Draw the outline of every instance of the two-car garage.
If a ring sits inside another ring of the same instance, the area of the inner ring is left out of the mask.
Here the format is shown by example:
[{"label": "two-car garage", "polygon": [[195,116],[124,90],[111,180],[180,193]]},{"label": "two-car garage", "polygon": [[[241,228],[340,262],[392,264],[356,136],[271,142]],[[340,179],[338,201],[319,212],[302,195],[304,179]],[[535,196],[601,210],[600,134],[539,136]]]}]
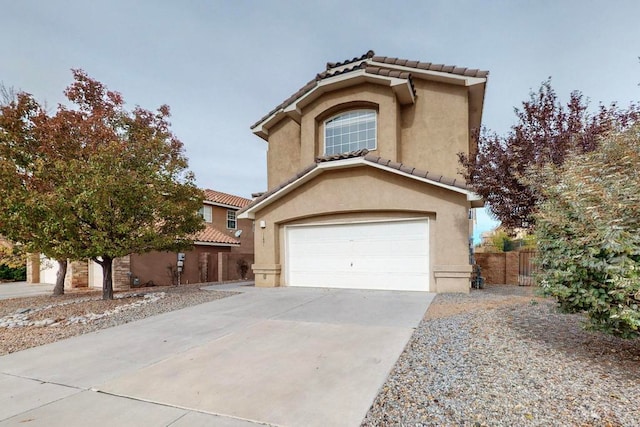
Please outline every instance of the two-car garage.
[{"label": "two-car garage", "polygon": [[429,291],[429,226],[427,218],[344,223],[293,225],[285,227],[285,280],[288,286],[295,286],[421,291]]},{"label": "two-car garage", "polygon": [[468,292],[472,268],[469,261],[470,208],[475,206],[476,194],[462,185],[435,175],[433,179],[425,172],[405,167],[400,163],[380,163],[380,158],[368,155],[320,162],[258,198],[238,216],[255,220],[255,262],[252,266],[256,287],[317,287],[434,292]]}]

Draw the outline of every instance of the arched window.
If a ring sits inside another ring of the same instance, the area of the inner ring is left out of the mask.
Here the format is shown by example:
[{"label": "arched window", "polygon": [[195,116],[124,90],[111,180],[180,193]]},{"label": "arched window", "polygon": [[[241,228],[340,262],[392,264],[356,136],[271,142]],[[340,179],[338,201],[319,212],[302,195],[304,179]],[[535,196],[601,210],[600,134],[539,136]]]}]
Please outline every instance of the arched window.
[{"label": "arched window", "polygon": [[372,110],[356,110],[339,114],[325,121],[324,126],[324,138],[325,146],[324,155],[330,155],[337,154],[364,149],[372,150],[376,148],[376,111]]}]

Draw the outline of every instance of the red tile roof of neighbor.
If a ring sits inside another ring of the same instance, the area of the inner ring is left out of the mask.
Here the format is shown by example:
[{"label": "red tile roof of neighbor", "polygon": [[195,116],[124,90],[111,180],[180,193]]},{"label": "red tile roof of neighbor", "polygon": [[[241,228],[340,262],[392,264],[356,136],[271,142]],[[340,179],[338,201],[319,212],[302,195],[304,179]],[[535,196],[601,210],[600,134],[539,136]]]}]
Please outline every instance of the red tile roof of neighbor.
[{"label": "red tile roof of neighbor", "polygon": [[242,208],[248,205],[252,200],[241,197],[209,189],[204,189],[205,201]]},{"label": "red tile roof of neighbor", "polygon": [[236,239],[227,235],[210,224],[206,224],[204,229],[195,236],[193,240],[197,243],[199,242],[210,243],[227,244],[234,245],[238,245],[241,243]]},{"label": "red tile roof of neighbor", "polygon": [[[418,71],[433,71],[468,77],[486,78],[490,72],[481,70],[442,64],[435,64],[428,62],[415,61],[391,57],[375,56],[374,51],[370,50],[364,55],[340,62],[328,62],[326,66],[326,70],[317,74],[315,78],[309,82],[251,126],[252,130],[265,120],[278,111],[292,104],[298,99],[316,87],[321,80],[343,74],[363,69],[365,73],[405,79],[408,80],[415,94],[415,90],[410,72],[396,70],[384,67],[384,63],[393,66],[401,66],[414,69]],[[349,64],[358,62],[353,67],[337,70],[335,69]]]}]

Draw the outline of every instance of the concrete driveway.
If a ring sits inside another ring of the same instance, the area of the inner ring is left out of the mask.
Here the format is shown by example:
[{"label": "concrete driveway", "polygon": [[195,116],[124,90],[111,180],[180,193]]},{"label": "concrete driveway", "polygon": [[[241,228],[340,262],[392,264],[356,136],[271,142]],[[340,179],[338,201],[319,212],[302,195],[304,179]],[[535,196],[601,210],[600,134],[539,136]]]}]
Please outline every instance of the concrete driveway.
[{"label": "concrete driveway", "polygon": [[360,424],[394,364],[433,298],[434,294],[415,292],[367,291],[308,288],[280,288],[268,289],[231,285],[212,288],[239,290],[242,294],[0,357],[0,425],[39,426],[111,425],[126,426],[245,426],[266,425],[291,426],[356,426]]}]

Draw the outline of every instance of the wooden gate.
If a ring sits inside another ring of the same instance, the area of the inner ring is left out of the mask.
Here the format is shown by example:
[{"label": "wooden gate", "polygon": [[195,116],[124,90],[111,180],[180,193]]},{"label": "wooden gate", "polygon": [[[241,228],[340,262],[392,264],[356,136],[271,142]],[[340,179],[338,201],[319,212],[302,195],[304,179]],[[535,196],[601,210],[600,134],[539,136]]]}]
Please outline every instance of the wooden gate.
[{"label": "wooden gate", "polygon": [[535,258],[537,253],[534,251],[520,251],[519,254],[519,259],[518,282],[519,286],[535,286],[535,273],[537,272],[537,268],[535,262]]}]

